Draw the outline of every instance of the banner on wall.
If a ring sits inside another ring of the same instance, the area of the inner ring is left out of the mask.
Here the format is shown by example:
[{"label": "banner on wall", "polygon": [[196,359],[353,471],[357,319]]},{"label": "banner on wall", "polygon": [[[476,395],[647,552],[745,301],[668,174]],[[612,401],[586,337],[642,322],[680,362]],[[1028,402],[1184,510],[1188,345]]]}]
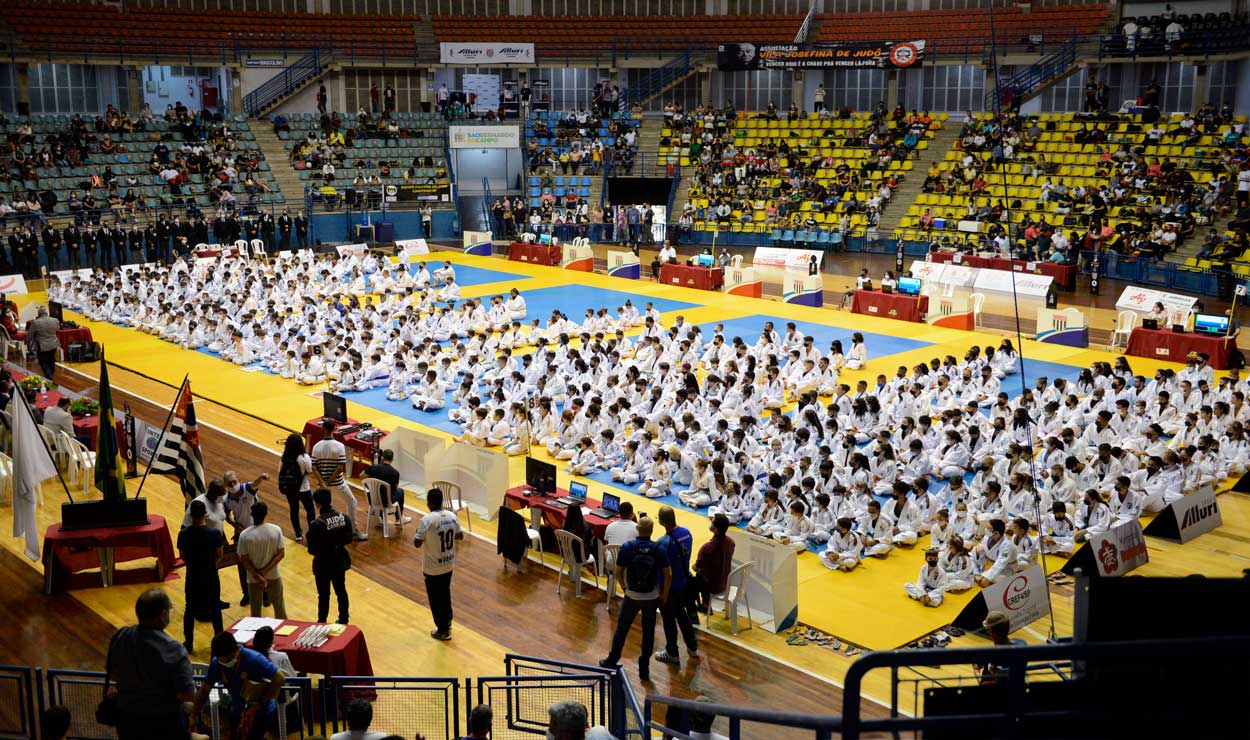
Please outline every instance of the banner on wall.
[{"label": "banner on wall", "polygon": [[1149,312],[1156,302],[1162,303],[1169,315],[1179,311],[1187,315],[1198,298],[1139,286],[1128,286],[1122,293],[1116,303],[1116,307],[1123,310],[1133,310],[1145,312]]},{"label": "banner on wall", "polygon": [[535,60],[535,45],[531,43],[499,43],[441,42],[440,47],[440,61],[445,64],[471,64],[475,65],[506,64],[532,64]]},{"label": "banner on wall", "polygon": [[455,149],[512,148],[519,148],[521,144],[519,127],[514,125],[480,126],[461,125],[452,125],[449,132],[450,148]]},{"label": "banner on wall", "polygon": [[386,186],[386,202],[427,201],[450,201],[450,184],[441,182],[433,183],[406,183],[399,186]]},{"label": "banner on wall", "polygon": [[816,250],[809,250],[768,247],[756,247],[751,261],[754,266],[768,266],[792,269],[806,269],[814,256],[819,266],[823,260],[824,252]]},{"label": "banner on wall", "polygon": [[496,111],[500,106],[500,75],[480,74],[465,73],[462,78],[461,88],[466,95],[472,94],[474,103],[474,111]]},{"label": "banner on wall", "polygon": [[926,44],[923,39],[914,41],[840,44],[835,45],[730,43],[717,45],[717,67],[722,71],[785,69],[858,68],[908,68],[922,66]]}]

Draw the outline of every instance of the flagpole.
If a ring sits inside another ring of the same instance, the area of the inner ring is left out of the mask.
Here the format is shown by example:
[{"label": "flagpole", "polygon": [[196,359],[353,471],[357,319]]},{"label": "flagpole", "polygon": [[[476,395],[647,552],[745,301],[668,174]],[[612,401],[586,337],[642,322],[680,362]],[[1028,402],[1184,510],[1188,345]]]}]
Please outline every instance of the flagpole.
[{"label": "flagpole", "polygon": [[[189,377],[189,373],[185,375],[176,397],[163,424],[161,432],[153,448],[153,454],[160,450],[161,443],[166,435],[170,422],[176,410],[178,403],[187,384]],[[134,498],[138,499],[144,484],[152,466],[151,459],[145,467],[145,471],[137,491]]]},{"label": "flagpole", "polygon": [[[47,453],[57,471],[57,476],[65,491],[70,503],[75,503],[69,488],[64,479],[60,466],[56,464],[56,458],[52,453],[42,433],[38,433],[41,444]],[[20,397],[32,422],[36,421],[28,400],[25,398],[25,394],[19,391],[15,395]],[[38,424],[35,430],[38,432]]]}]

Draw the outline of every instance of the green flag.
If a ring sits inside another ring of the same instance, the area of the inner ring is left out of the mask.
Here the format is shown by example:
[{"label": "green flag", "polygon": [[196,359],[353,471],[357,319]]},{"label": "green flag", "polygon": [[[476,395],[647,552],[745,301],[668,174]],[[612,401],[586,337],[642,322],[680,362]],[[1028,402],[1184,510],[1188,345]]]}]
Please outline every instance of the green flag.
[{"label": "green flag", "polygon": [[99,420],[96,449],[95,486],[103,495],[104,501],[121,501],[127,498],[123,465],[117,433],[107,367],[102,348],[100,357],[101,369],[99,385]]}]

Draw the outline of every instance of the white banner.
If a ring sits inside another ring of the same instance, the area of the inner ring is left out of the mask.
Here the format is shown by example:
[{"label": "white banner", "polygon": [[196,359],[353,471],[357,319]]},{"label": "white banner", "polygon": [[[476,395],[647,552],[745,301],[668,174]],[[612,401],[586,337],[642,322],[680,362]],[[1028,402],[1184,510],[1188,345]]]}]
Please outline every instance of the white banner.
[{"label": "white banner", "polygon": [[535,60],[535,45],[531,43],[483,43],[461,42],[441,42],[440,47],[440,62],[446,64],[497,65],[514,64],[532,64]]},{"label": "white banner", "polygon": [[93,272],[93,268],[83,268],[75,270],[63,270],[53,271],[48,274],[55,277],[63,283],[72,277],[76,277],[80,279],[86,279],[90,278]]},{"label": "white banner", "polygon": [[336,249],[340,257],[345,257],[349,255],[359,257],[363,257],[368,250],[367,244],[359,243],[357,244],[346,244],[337,246]]},{"label": "white banner", "polygon": [[512,125],[474,126],[470,125],[452,125],[449,134],[450,148],[454,149],[493,148],[520,148],[520,127]]},{"label": "white banner", "polygon": [[1179,536],[1179,541],[1183,544],[1222,525],[1222,517],[1214,491],[1209,485],[1197,491],[1186,495],[1171,504],[1170,507],[1175,517]]},{"label": "white banner", "polygon": [[397,250],[397,254],[410,255],[429,254],[430,252],[427,242],[424,238],[396,240],[395,244]]},{"label": "white banner", "polygon": [[18,274],[16,275],[10,275],[0,276],[0,294],[24,294],[28,293],[27,287],[24,279],[22,275]]},{"label": "white banner", "polygon": [[1171,293],[1150,288],[1135,286],[1128,286],[1122,293],[1116,303],[1116,307],[1123,310],[1134,310],[1144,312],[1150,312],[1156,302],[1162,303],[1170,316],[1177,311],[1187,314],[1197,300],[1196,297]]},{"label": "white banner", "polygon": [[968,288],[972,286],[977,276],[977,268],[950,263],[938,263],[916,260],[911,264],[910,271],[913,276],[927,282],[961,288]]},{"label": "white banner", "polygon": [[988,611],[999,611],[1005,613],[1010,621],[1010,631],[1015,631],[1044,616],[1047,612],[1048,605],[1046,576],[1040,564],[1034,565],[1010,578],[1002,580],[983,589],[982,594]]},{"label": "white banner", "polygon": [[979,291],[990,291],[1008,293],[1014,292],[1022,296],[1043,297],[1047,294],[1053,281],[1053,277],[1046,275],[1022,273],[1013,271],[978,268],[977,273],[973,287]]},{"label": "white banner", "polygon": [[1089,544],[1101,576],[1118,576],[1123,575],[1148,562],[1149,558],[1142,528],[1139,521],[1135,519],[1114,527],[1106,532],[1094,535],[1090,539]]},{"label": "white banner", "polygon": [[473,102],[472,109],[479,112],[490,111],[497,111],[500,104],[500,79],[499,75],[465,73],[462,78],[461,87],[467,98],[471,93]]},{"label": "white banner", "polygon": [[755,266],[769,266],[793,269],[806,269],[812,257],[816,258],[818,265],[822,263],[824,254],[822,251],[768,247],[756,247],[751,263]]}]

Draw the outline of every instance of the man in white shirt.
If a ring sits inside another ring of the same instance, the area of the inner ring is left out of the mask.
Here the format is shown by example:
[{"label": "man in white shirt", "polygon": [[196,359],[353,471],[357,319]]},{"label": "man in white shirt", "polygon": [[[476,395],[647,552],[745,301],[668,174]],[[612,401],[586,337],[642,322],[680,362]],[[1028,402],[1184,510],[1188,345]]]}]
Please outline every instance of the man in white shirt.
[{"label": "man in white shirt", "polygon": [[251,506],[252,525],[240,534],[238,544],[238,553],[240,561],[247,573],[247,595],[250,605],[251,617],[261,617],[263,599],[266,595],[274,610],[274,617],[286,619],[283,588],[279,564],[285,557],[284,538],[281,528],[275,524],[265,522],[269,509],[264,501],[258,501]]},{"label": "man in white shirt", "polygon": [[456,513],[443,510],[443,492],[437,489],[429,489],[426,500],[431,512],[421,520],[414,542],[415,547],[423,550],[423,574],[430,608],[436,627],[430,634],[433,638],[444,641],[451,640],[450,630],[453,618],[450,587],[455,561],[456,542],[464,537]]},{"label": "man in white shirt", "polygon": [[333,420],[327,419],[322,422],[322,439],[314,445],[311,454],[313,470],[318,482],[318,486],[327,488],[344,500],[346,513],[356,532],[355,537],[358,541],[367,539],[367,533],[356,526],[357,514],[357,504],[355,496],[347,486],[344,475],[347,463],[347,454],[345,445],[332,437],[336,426]]},{"label": "man in white shirt", "polygon": [[[637,524],[634,517],[632,502],[624,501],[619,504],[618,514],[619,518],[608,524],[605,530],[604,537],[605,545],[622,545],[637,538]],[[605,567],[609,572],[615,564],[611,562],[606,562]]]}]

